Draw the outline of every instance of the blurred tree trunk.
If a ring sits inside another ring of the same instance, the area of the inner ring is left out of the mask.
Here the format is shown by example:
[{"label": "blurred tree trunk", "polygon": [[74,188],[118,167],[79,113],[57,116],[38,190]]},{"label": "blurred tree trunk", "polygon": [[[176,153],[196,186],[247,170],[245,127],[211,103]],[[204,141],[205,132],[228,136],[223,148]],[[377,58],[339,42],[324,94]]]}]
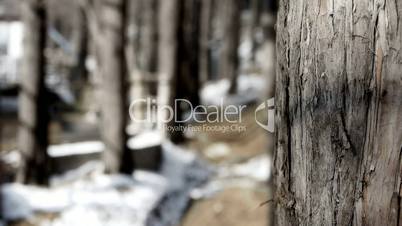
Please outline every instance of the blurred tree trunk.
[{"label": "blurred tree trunk", "polygon": [[130,159],[130,155],[126,144],[127,140],[126,130],[128,109],[127,104],[127,99],[126,86],[127,82],[126,73],[125,48],[126,0],[100,0],[100,7],[97,13],[101,16],[98,16],[99,34],[95,37],[102,49],[99,64],[101,70],[102,82],[101,108],[102,120],[102,134],[106,147],[104,154],[104,158],[107,172],[114,173],[121,171],[128,173],[132,170]]},{"label": "blurred tree trunk", "polygon": [[74,87],[76,93],[80,94],[85,85],[88,78],[88,72],[86,68],[86,59],[88,55],[88,35],[89,31],[87,13],[85,7],[81,2],[83,0],[76,0],[76,18],[74,32],[74,46],[75,64],[72,70],[72,87]]},{"label": "blurred tree trunk", "polygon": [[47,183],[49,169],[47,152],[48,140],[48,128],[49,118],[45,92],[45,82],[44,84],[46,61],[44,52],[46,44],[46,40],[47,26],[46,21],[47,16],[45,2],[41,0],[23,1],[22,11],[24,26],[24,42],[23,69],[20,82],[19,107],[19,117],[20,125],[18,141],[18,145],[23,157],[23,165],[17,179],[27,182],[43,184]]},{"label": "blurred tree trunk", "polygon": [[255,58],[257,47],[256,33],[258,28],[260,24],[261,15],[262,7],[262,1],[260,0],[252,0],[251,3],[251,16],[250,31],[251,51],[251,61],[254,62],[255,62]]},{"label": "blurred tree trunk", "polygon": [[212,26],[213,14],[214,0],[201,0],[201,6],[200,39],[200,51],[199,55],[200,57],[199,61],[200,63],[199,67],[200,79],[201,83],[205,83],[207,81],[211,78],[211,46],[210,46],[212,35]]},{"label": "blurred tree trunk", "polygon": [[179,32],[178,37],[179,45],[178,49],[179,55],[179,65],[178,82],[176,94],[177,98],[182,98],[188,100],[194,106],[199,105],[199,97],[198,93],[200,84],[199,71],[199,53],[200,45],[199,41],[200,33],[200,16],[201,0],[184,0],[182,3],[182,8],[180,14],[180,18],[181,26],[179,26]]},{"label": "blurred tree trunk", "polygon": [[[178,52],[179,48],[179,42],[178,38],[179,30],[179,22],[181,7],[181,0],[164,0],[160,1],[159,12],[159,43],[158,50],[159,48],[158,61],[159,78],[158,89],[158,121],[169,118],[169,114],[159,107],[168,105],[173,106],[176,95],[177,87],[178,70],[179,66],[178,63],[179,56]],[[167,131],[165,126],[174,126],[175,122],[174,118],[167,124],[160,123],[158,128],[162,129],[163,134],[172,140],[182,140],[182,133],[179,131]]]},{"label": "blurred tree trunk", "polygon": [[401,207],[402,127],[402,16],[402,5],[394,1],[336,1],[330,2],[281,0],[277,26],[278,31],[277,38],[277,83],[276,87],[277,131],[275,166],[276,202],[276,225],[374,225],[401,225],[402,211]]},{"label": "blurred tree trunk", "polygon": [[[140,47],[141,49],[139,53],[139,69],[149,75],[153,76],[156,72],[157,60],[157,55],[158,47],[157,43],[158,37],[158,17],[157,12],[158,0],[142,0],[141,16],[142,20],[140,34]],[[150,94],[154,96],[156,95],[156,89],[155,83],[147,83],[143,82],[143,86],[148,86],[149,91],[148,95]]]},{"label": "blurred tree trunk", "polygon": [[224,14],[223,33],[223,44],[221,52],[220,63],[220,76],[231,79],[231,85],[229,91],[232,94],[236,92],[237,86],[237,81],[239,61],[237,52],[238,50],[240,35],[241,23],[241,1],[237,0],[224,0],[225,2],[223,16]]}]

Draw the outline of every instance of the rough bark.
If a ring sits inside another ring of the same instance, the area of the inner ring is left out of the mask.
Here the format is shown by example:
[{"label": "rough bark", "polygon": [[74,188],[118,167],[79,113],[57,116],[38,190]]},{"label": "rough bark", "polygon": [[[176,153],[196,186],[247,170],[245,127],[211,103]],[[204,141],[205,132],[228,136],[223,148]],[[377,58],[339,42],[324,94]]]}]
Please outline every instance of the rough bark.
[{"label": "rough bark", "polygon": [[99,23],[99,27],[97,39],[100,43],[101,48],[102,48],[99,67],[100,65],[102,80],[101,110],[102,122],[102,136],[106,146],[104,154],[104,159],[106,166],[106,170],[111,173],[115,173],[121,170],[129,172],[131,167],[129,161],[128,152],[126,144],[127,136],[125,129],[127,122],[127,113],[128,113],[126,89],[126,74],[125,53],[124,49],[125,45],[125,12],[126,0],[100,0],[100,8],[98,12],[101,15],[98,17]]},{"label": "rough bark", "polygon": [[240,5],[241,1],[235,0],[225,0],[224,8],[225,12],[223,12],[225,16],[223,26],[223,42],[220,59],[220,76],[231,79],[231,86],[229,92],[232,93],[236,92],[237,86],[237,81],[238,69],[239,61],[237,52],[239,44],[240,34]]},{"label": "rough bark", "polygon": [[301,1],[281,0],[277,26],[277,83],[276,87],[277,131],[275,160],[276,208],[276,225],[401,225],[401,204],[402,98],[402,60],[401,56],[402,34],[402,5],[396,1],[374,0],[350,1],[346,0],[322,1],[307,0]]},{"label": "rough bark", "polygon": [[49,171],[48,170],[49,165],[47,153],[48,139],[48,126],[49,118],[46,100],[44,79],[46,62],[44,52],[46,44],[46,12],[44,0],[33,0],[31,1],[24,1],[22,11],[24,26],[24,42],[23,69],[20,82],[19,107],[19,117],[20,125],[18,141],[18,145],[23,158],[23,164],[17,180],[33,183],[46,184]]}]

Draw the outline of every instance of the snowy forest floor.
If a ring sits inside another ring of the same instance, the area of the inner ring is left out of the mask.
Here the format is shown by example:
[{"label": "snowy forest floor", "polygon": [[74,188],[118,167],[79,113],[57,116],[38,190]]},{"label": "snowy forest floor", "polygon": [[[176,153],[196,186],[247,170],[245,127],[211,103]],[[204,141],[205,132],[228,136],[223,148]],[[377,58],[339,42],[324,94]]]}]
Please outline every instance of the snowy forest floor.
[{"label": "snowy forest floor", "polygon": [[[269,147],[271,146],[268,138],[269,134],[254,123],[254,111],[251,110],[246,112],[243,123],[247,126],[247,133],[232,132],[228,133],[215,132],[217,133],[205,132],[201,132],[191,135],[191,139],[183,145],[184,149],[189,150],[193,150],[198,158],[205,160],[209,164],[216,169],[216,173],[211,177],[207,183],[193,192],[192,199],[179,225],[184,226],[199,226],[207,224],[210,226],[226,225],[239,226],[247,225],[252,226],[267,225],[269,204],[261,206],[259,205],[271,197],[270,190],[268,186],[268,178],[270,175],[270,160]],[[87,134],[82,134],[78,137],[74,137],[71,133],[67,132],[53,137],[52,143],[63,142],[73,142],[97,138],[96,129],[86,125],[82,129],[80,124],[79,130]],[[22,220],[11,224],[17,226],[36,226],[38,221],[26,221]],[[55,214],[46,214],[42,213],[36,217],[50,219],[54,218]],[[3,147],[6,146],[9,148],[14,146],[14,144],[8,143],[3,143]],[[51,128],[56,131],[62,129],[56,124]],[[7,122],[12,123],[12,119]]]}]

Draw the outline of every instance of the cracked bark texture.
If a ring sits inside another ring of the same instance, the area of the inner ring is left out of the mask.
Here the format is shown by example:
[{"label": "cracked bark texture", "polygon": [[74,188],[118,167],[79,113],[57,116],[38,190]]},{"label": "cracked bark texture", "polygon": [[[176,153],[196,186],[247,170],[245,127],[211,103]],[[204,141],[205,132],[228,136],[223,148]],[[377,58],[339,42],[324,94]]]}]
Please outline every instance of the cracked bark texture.
[{"label": "cracked bark texture", "polygon": [[276,89],[277,125],[275,162],[276,210],[275,217],[276,225],[401,225],[401,180],[402,122],[402,20],[402,2],[395,0],[388,1],[382,0],[303,0],[297,1],[281,0],[277,23],[277,82]]}]

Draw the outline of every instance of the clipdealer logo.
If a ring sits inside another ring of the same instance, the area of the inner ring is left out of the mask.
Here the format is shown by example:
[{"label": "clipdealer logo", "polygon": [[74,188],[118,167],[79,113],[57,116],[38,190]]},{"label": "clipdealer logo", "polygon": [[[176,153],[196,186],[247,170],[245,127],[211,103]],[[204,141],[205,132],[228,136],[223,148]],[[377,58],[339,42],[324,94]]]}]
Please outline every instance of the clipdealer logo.
[{"label": "clipdealer logo", "polygon": [[[274,98],[271,98],[262,103],[256,108],[255,113],[255,120],[258,125],[269,132],[274,133],[275,129],[275,102]],[[267,115],[267,119],[266,122],[260,122],[257,116],[257,113],[261,111],[265,111],[267,112],[266,117]]]},{"label": "clipdealer logo", "polygon": [[[156,99],[146,98],[134,100],[129,106],[129,113],[131,120],[136,123],[147,123],[162,124],[164,129],[168,131],[178,130],[183,131],[189,130],[196,131],[219,131],[224,133],[229,131],[234,132],[246,132],[246,126],[242,124],[242,117],[247,106],[248,105],[224,105],[223,100],[221,100],[219,105],[201,105],[193,106],[191,102],[185,99],[176,99],[172,105],[164,105],[158,104]],[[272,98],[260,104],[255,110],[255,122],[264,129],[270,132],[274,132],[274,98]],[[188,111],[188,113],[178,119],[177,109],[184,106]],[[256,115],[261,111],[266,111],[267,120],[260,120]],[[171,126],[167,123],[172,121],[179,123],[187,123],[187,125]]]}]

